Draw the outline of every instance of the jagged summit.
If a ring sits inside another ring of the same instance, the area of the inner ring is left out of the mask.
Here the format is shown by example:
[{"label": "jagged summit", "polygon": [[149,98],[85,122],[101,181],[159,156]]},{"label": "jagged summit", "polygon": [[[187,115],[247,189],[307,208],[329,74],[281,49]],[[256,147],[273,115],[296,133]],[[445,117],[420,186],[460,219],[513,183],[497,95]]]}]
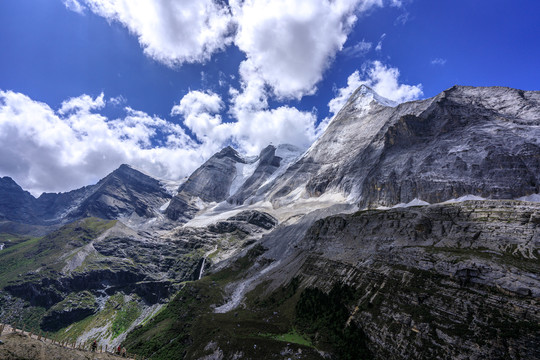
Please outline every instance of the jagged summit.
[{"label": "jagged summit", "polygon": [[191,175],[186,182],[181,185],[177,194],[172,200],[165,212],[168,217],[173,220],[183,219],[187,220],[194,216],[204,203],[218,203],[226,200],[229,204],[242,205],[247,199],[258,195],[260,201],[265,194],[260,190],[279,173],[278,169],[283,169],[300,154],[300,149],[290,145],[280,145],[276,147],[270,144],[256,157],[250,158],[241,156],[236,150],[229,146],[214,155]]},{"label": "jagged summit", "polygon": [[8,176],[3,176],[5,177],[0,177],[0,185],[1,187],[10,188],[20,188],[20,187],[12,178]]},{"label": "jagged summit", "polygon": [[120,178],[124,181],[129,182],[151,182],[153,183],[158,180],[147,174],[146,174],[132,166],[127,164],[121,164],[120,166],[98,182],[98,184],[108,181],[113,178]]},{"label": "jagged summit", "polygon": [[117,169],[112,172],[124,173],[128,173],[139,172],[135,168],[128,164],[121,164]]},{"label": "jagged summit", "polygon": [[270,145],[263,149],[258,157],[257,162],[248,169],[237,175],[238,181],[242,185],[232,188],[231,186],[230,197],[226,200],[230,203],[239,205],[244,203],[245,200],[256,193],[256,192],[280,166],[283,159],[276,155],[276,146]]},{"label": "jagged summit", "polygon": [[36,223],[38,220],[34,211],[35,198],[28,192],[22,189],[11,177],[7,176],[0,178],[0,220],[19,221],[25,223]]},{"label": "jagged summit", "polygon": [[230,146],[227,146],[213,156],[217,157],[215,158],[222,158],[227,157],[232,159],[237,162],[243,163],[247,161],[235,150],[235,149]]},{"label": "jagged summit", "polygon": [[128,165],[124,164],[117,169],[98,182],[91,190],[91,194],[80,203],[76,210],[72,212],[72,216],[77,217],[90,216],[94,216],[106,219],[113,219],[134,214],[139,216],[148,218],[156,216],[156,211],[165,201],[171,197],[161,185],[159,181],[139,171]]}]

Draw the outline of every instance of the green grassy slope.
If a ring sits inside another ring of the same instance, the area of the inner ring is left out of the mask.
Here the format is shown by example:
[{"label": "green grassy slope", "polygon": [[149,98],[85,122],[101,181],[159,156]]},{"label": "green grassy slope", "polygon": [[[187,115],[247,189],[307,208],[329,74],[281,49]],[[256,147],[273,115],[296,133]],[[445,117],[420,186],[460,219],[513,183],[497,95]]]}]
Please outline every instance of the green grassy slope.
[{"label": "green grassy slope", "polygon": [[106,230],[112,227],[117,222],[93,218],[86,218],[67,225],[41,238],[27,238],[5,234],[0,235],[5,238],[10,237],[15,237],[17,244],[0,251],[0,288],[5,287],[9,282],[26,280],[30,277],[43,277],[50,273],[60,271],[64,265],[64,261],[59,261],[59,258],[70,251],[85,245],[97,237]]}]

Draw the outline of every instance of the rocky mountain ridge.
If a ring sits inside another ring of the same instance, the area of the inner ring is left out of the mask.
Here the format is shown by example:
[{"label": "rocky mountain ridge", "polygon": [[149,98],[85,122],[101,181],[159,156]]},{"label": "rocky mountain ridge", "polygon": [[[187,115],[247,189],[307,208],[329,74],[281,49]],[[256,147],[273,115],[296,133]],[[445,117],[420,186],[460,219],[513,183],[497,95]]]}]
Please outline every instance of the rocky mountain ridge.
[{"label": "rocky mountain ridge", "polygon": [[485,198],[511,199],[539,192],[540,163],[537,156],[540,151],[540,92],[497,87],[481,88],[455,86],[432,98],[409,102],[392,107],[389,103],[378,101],[371,96],[364,98],[362,88],[358,89],[332,121],[324,133],[296,163],[276,181],[267,195],[277,206],[298,188],[308,197],[317,197],[327,192],[341,192],[362,207],[391,206],[418,198],[431,203],[436,203],[470,194]]},{"label": "rocky mountain ridge", "polygon": [[92,216],[108,219],[116,219],[133,214],[143,217],[156,217],[156,209],[172,197],[156,179],[142,173],[129,166],[124,164],[94,185],[87,186],[79,189],[64,193],[43,193],[37,198],[25,191],[10,178],[6,177],[0,179],[0,219],[19,223],[37,225],[51,225],[62,224],[82,218]]},{"label": "rocky mountain ridge", "polygon": [[4,177],[0,186],[0,215],[5,219],[17,222],[42,225],[68,222],[86,216],[114,219],[135,214],[142,218],[158,217],[160,207],[171,200],[163,213],[173,221],[186,222],[209,204],[229,203],[235,207],[270,201],[274,209],[294,203],[301,199],[317,198],[325,194],[337,194],[360,207],[391,206],[418,198],[429,203],[436,203],[467,195],[498,199],[514,199],[538,193],[540,189],[540,162],[536,156],[540,149],[540,116],[537,110],[540,105],[539,92],[493,87],[489,88],[453,87],[430,99],[409,102],[397,105],[363,86],[356,91],[317,141],[304,153],[290,145],[268,146],[256,157],[246,158],[230,147],[224,148],[201,166],[179,187],[177,195],[171,198],[158,181],[124,164],[95,185],[60,194],[43,194],[37,199],[23,190],[10,179]]}]

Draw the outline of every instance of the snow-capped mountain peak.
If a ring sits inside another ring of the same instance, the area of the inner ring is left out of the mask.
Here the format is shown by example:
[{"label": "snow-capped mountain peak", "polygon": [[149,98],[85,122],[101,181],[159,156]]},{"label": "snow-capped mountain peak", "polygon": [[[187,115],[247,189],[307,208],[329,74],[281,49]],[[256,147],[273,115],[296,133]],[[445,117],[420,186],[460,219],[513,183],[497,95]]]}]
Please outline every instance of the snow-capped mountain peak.
[{"label": "snow-capped mountain peak", "polygon": [[363,84],[353,93],[347,103],[355,104],[357,108],[361,109],[370,106],[373,101],[383,106],[394,107],[398,105],[398,103],[384,97],[380,95],[368,86]]}]

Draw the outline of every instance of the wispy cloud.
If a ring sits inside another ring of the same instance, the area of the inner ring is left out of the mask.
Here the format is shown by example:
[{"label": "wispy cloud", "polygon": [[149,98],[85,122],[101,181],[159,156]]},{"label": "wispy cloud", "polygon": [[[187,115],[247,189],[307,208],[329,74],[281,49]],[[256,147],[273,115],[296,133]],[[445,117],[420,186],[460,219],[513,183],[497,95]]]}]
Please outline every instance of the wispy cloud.
[{"label": "wispy cloud", "polygon": [[343,54],[348,57],[354,58],[359,57],[361,57],[365,55],[370,51],[372,47],[372,43],[368,42],[363,39],[363,40],[352,46],[347,47],[343,49]]},{"label": "wispy cloud", "polygon": [[386,33],[383,33],[380,37],[377,45],[375,49],[376,51],[380,51],[382,50],[382,46],[383,42],[386,37]]},{"label": "wispy cloud", "polygon": [[118,96],[109,98],[108,103],[114,106],[121,106],[127,103],[127,99],[122,95],[120,95]]},{"label": "wispy cloud", "polygon": [[394,25],[404,25],[409,21],[410,13],[406,10],[396,18],[394,22]]},{"label": "wispy cloud", "polygon": [[438,65],[442,66],[446,64],[447,60],[443,58],[436,58],[432,60],[431,59],[431,64],[434,65]]},{"label": "wispy cloud", "polygon": [[82,5],[80,4],[78,0],[62,0],[67,9],[68,9],[75,12],[80,14],[84,14],[84,11],[87,9]]}]

